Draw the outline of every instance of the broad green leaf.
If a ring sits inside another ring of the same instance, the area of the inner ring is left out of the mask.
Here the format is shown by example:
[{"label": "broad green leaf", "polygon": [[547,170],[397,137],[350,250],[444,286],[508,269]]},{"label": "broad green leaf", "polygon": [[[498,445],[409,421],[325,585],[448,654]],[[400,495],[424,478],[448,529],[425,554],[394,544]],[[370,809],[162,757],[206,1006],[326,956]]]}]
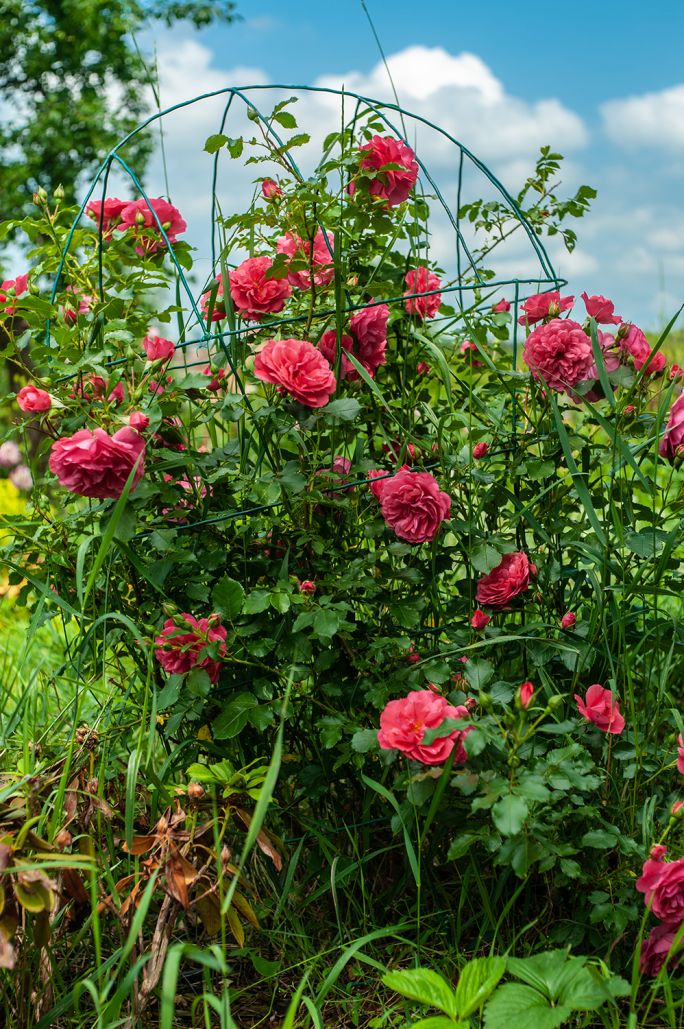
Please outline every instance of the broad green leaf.
[{"label": "broad green leaf", "polygon": [[386,987],[410,999],[429,1007],[435,1007],[454,1018],[458,1017],[454,992],[446,981],[437,973],[429,969],[418,968],[389,972],[383,976],[383,982]]},{"label": "broad green leaf", "polygon": [[547,999],[535,989],[526,985],[509,983],[499,987],[488,1003],[485,1010],[485,1029],[558,1029],[572,1014],[572,1008],[559,1006],[552,1007]]},{"label": "broad green leaf", "polygon": [[232,620],[241,612],[245,601],[245,595],[243,587],[238,582],[227,576],[223,576],[216,584],[212,591],[212,606],[215,611]]},{"label": "broad green leaf", "polygon": [[352,736],[351,743],[352,750],[358,753],[366,753],[377,746],[377,729],[364,729],[358,731]]},{"label": "broad green leaf", "polygon": [[493,991],[506,970],[506,959],[499,957],[484,957],[471,960],[461,971],[455,993],[457,1011],[460,1018],[464,1019],[475,1013],[485,1002]]},{"label": "broad green leaf", "polygon": [[510,836],[520,832],[529,812],[526,801],[521,797],[513,794],[509,794],[495,803],[492,809],[492,818],[497,828],[503,835]]},{"label": "broad green leaf", "polygon": [[352,397],[343,397],[330,402],[321,409],[321,415],[326,417],[335,418],[344,421],[352,421],[361,412],[361,406],[358,400]]},{"label": "broad green leaf", "polygon": [[243,692],[238,694],[231,699],[223,710],[214,720],[212,724],[212,732],[215,739],[231,739],[238,735],[247,723],[251,709],[258,705],[257,699],[251,694]]}]

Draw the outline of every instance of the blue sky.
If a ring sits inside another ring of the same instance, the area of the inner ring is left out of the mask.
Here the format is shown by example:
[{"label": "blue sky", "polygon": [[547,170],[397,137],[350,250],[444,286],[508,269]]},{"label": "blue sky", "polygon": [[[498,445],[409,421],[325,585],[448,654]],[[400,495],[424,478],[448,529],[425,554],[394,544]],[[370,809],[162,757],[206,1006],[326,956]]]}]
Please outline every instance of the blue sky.
[{"label": "blue sky", "polygon": [[[680,46],[684,35],[684,2],[674,0],[647,7],[642,2],[576,2],[540,18],[537,6],[492,0],[477,4],[440,0],[367,2],[405,107],[441,123],[486,161],[510,189],[520,186],[540,145],[547,142],[567,156],[561,195],[586,182],[600,193],[589,216],[577,224],[580,243],[572,258],[553,247],[552,260],[575,292],[603,293],[614,298],[619,314],[650,328],[668,319],[684,300],[684,72]],[[209,90],[251,81],[342,85],[389,100],[389,89],[374,38],[360,2],[341,0],[325,3],[303,0],[287,5],[273,0],[237,0],[243,22],[192,33],[183,26],[156,34],[163,102],[167,104]],[[199,211],[202,135],[217,130],[197,107],[189,118],[167,132],[167,153],[172,199],[192,218]],[[311,106],[305,112],[314,120],[328,115]]]}]

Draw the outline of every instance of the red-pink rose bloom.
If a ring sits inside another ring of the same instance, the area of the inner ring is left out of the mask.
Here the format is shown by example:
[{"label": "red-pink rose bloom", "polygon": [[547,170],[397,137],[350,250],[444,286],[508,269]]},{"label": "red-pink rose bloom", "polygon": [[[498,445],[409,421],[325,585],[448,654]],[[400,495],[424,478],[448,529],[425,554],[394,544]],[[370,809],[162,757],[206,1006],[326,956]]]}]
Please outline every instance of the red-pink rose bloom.
[{"label": "red-pink rose bloom", "polygon": [[227,373],[225,368],[212,369],[211,365],[207,365],[202,370],[202,374],[211,378],[206,387],[210,392],[216,392],[221,388],[222,382],[225,378]]},{"label": "red-pink rose bloom", "polygon": [[477,631],[481,631],[484,630],[491,620],[491,616],[487,615],[485,612],[478,608],[474,612],[471,618],[470,623],[471,627]]},{"label": "red-pink rose bloom", "polygon": [[299,592],[305,595],[312,596],[316,591],[316,585],[313,581],[309,580],[302,581],[298,581],[298,586]]},{"label": "red-pink rose bloom", "polygon": [[357,351],[359,360],[369,372],[373,376],[378,367],[386,362],[387,330],[387,325],[389,317],[389,307],[385,303],[362,308],[350,317],[350,330],[357,342]]},{"label": "red-pink rose bloom", "polygon": [[334,235],[319,228],[315,235],[312,248],[311,241],[289,232],[277,242],[277,252],[307,263],[307,268],[288,272],[288,280],[291,285],[300,289],[310,289],[312,281],[311,265],[313,268],[313,281],[316,286],[328,286],[334,279],[333,257]]},{"label": "red-pink rose bloom", "polygon": [[588,316],[593,317],[598,324],[620,324],[622,319],[614,314],[614,303],[608,299],[600,295],[589,296],[585,292],[581,294],[581,298],[584,302]]},{"label": "red-pink rose bloom", "polygon": [[677,769],[680,774],[684,776],[684,739],[681,733],[678,737],[678,746]]},{"label": "red-pink rose bloom", "polygon": [[533,697],[535,691],[533,685],[530,681],[526,681],[519,687],[519,701],[522,708],[527,709]]},{"label": "red-pink rose bloom", "polygon": [[564,614],[561,619],[560,624],[563,629],[572,629],[575,625],[577,620],[576,613],[569,611]]},{"label": "red-pink rose bloom", "polygon": [[667,362],[666,356],[661,350],[656,352],[652,352],[653,356],[645,370],[645,374],[650,375],[654,375],[660,373],[665,369]]},{"label": "red-pink rose bloom", "polygon": [[28,272],[13,279],[4,280],[0,285],[0,311],[10,315],[14,313],[15,307],[9,300],[20,297],[26,293],[28,289]]},{"label": "red-pink rose bloom", "polygon": [[262,180],[261,187],[262,194],[264,198],[269,200],[282,195],[282,189],[274,179],[268,177]]},{"label": "red-pink rose bloom", "polygon": [[78,315],[87,313],[91,308],[96,299],[94,296],[84,293],[76,287],[69,285],[66,288],[66,292],[71,294],[68,305],[60,308],[64,320],[67,324],[72,325],[77,321]]},{"label": "red-pink rose bloom", "polygon": [[104,401],[106,397],[107,402],[119,406],[125,400],[125,392],[123,382],[118,382],[107,396],[108,384],[103,377],[92,373],[83,384],[82,386],[78,386],[69,394],[70,398],[81,397],[91,403],[95,401]]},{"label": "red-pink rose bloom", "polygon": [[136,411],[131,413],[128,419],[128,424],[134,429],[140,432],[147,428],[150,423],[149,417],[141,411]]},{"label": "red-pink rose bloom", "polygon": [[[149,205],[143,198],[126,204],[120,214],[120,221],[116,228],[122,232],[132,229],[134,234],[139,240],[136,251],[142,257],[145,253],[153,254],[167,245],[160,235],[158,222],[160,223],[170,243],[175,243],[179,234],[185,232],[187,225],[177,208],[163,198],[149,198]],[[157,238],[151,238],[149,234],[141,235],[150,232]]]},{"label": "red-pink rose bloom", "polygon": [[[215,292],[211,318],[212,322],[218,321],[226,317],[226,312],[224,296],[224,289],[222,275],[215,276],[214,282],[218,284]],[[206,318],[209,312],[210,300],[213,289],[213,286],[201,296],[201,301],[202,312]]]},{"label": "red-pink rose bloom", "polygon": [[683,376],[684,376],[684,370],[677,363],[673,363],[670,370],[669,376],[670,380],[674,380]]},{"label": "red-pink rose bloom", "polygon": [[[655,977],[664,965],[679,930],[679,924],[661,923],[652,930],[648,938],[642,945],[640,956],[640,973]],[[674,967],[679,961],[682,955],[678,953],[668,960],[668,967]]]},{"label": "red-pink rose bloom", "polygon": [[443,521],[449,517],[451,505],[451,499],[449,495],[441,491],[435,478],[429,472],[413,472],[407,469],[403,469],[385,480],[380,492],[380,509],[386,523],[398,537],[410,543],[417,544],[433,540],[436,536]]},{"label": "red-pink rose bloom", "polygon": [[[604,367],[608,373],[615,372],[620,365],[623,352],[615,336],[607,332],[597,329],[597,335],[602,354]],[[586,378],[599,378],[598,370],[595,362]],[[599,399],[602,394],[591,392],[586,395],[589,400]]]},{"label": "red-pink rose bloom", "polygon": [[524,313],[518,319],[519,324],[523,325],[536,323],[547,318],[556,318],[561,312],[571,309],[575,301],[573,296],[561,297],[559,290],[537,294],[530,297],[521,305],[521,309]]},{"label": "red-pink rose bloom", "polygon": [[518,595],[528,589],[530,573],[534,573],[535,569],[524,552],[512,552],[504,555],[499,565],[478,581],[476,592],[476,598],[479,603],[498,608],[506,606]]},{"label": "red-pink rose bloom", "polygon": [[511,305],[509,301],[504,298],[492,306],[492,311],[495,313],[505,313],[510,311]]},{"label": "red-pink rose bloom", "polygon": [[254,364],[254,375],[263,381],[277,385],[281,392],[287,392],[296,400],[307,407],[316,408],[325,406],[336,389],[336,380],[329,363],[320,351],[308,341],[289,338],[281,340],[269,340],[256,356]]},{"label": "red-pink rose bloom", "polygon": [[103,429],[98,428],[94,430],[82,429],[70,437],[59,439],[52,445],[49,463],[50,469],[66,489],[81,496],[104,499],[115,499],[119,497],[133,468],[138,461],[130,492],[135,489],[144,472],[145,442],[136,430],[127,425],[110,437]]},{"label": "red-pink rose bloom", "polygon": [[489,449],[489,444],[486,442],[478,442],[473,448],[472,455],[474,459],[478,460],[484,457],[487,453]]},{"label": "red-pink rose bloom", "polygon": [[659,860],[655,861],[649,858],[644,863],[641,876],[636,883],[636,889],[645,894],[645,903],[656,917],[666,923],[681,924],[684,919],[684,857],[672,862]]},{"label": "red-pink rose bloom", "polygon": [[267,278],[267,274],[273,266],[271,259],[265,256],[245,259],[229,276],[230,294],[236,310],[245,320],[259,321],[267,315],[279,313],[292,293],[291,287],[286,278]]},{"label": "red-pink rose bloom", "polygon": [[[359,166],[362,174],[367,171],[377,173],[367,187],[371,196],[380,197],[387,202],[387,207],[393,207],[404,202],[415,185],[418,177],[418,163],[412,148],[393,136],[375,136],[359,148],[362,158]],[[356,185],[353,181],[348,189],[351,194],[355,192]],[[385,165],[400,165],[395,168],[386,168]]]},{"label": "red-pink rose bloom", "polygon": [[110,239],[115,227],[119,225],[122,211],[132,202],[116,198],[107,198],[103,201],[93,199],[86,204],[85,213],[93,219],[99,227],[101,218],[103,239]]},{"label": "red-pink rose bloom", "polygon": [[595,366],[591,341],[578,323],[571,320],[557,318],[534,329],[527,338],[523,350],[523,358],[530,369],[533,377],[542,380],[545,385],[552,389],[572,395],[572,387],[578,383],[593,377]]},{"label": "red-pink rose bloom", "polygon": [[[378,502],[380,502],[385,485],[393,477],[384,470],[372,469],[367,474],[370,484],[371,491]],[[409,471],[409,465],[403,464],[398,471]]]},{"label": "red-pink rose bloom", "polygon": [[417,364],[416,369],[416,374],[421,375],[428,374],[430,370],[430,366],[426,362],[422,361]]},{"label": "red-pink rose bloom", "polygon": [[619,709],[619,704],[613,697],[611,690],[605,688],[599,684],[593,684],[588,689],[584,700],[578,695],[574,695],[580,714],[586,719],[594,724],[603,731],[612,734],[620,734],[625,726],[625,721]]},{"label": "red-pink rose bloom", "polygon": [[175,345],[173,341],[154,335],[149,335],[143,338],[143,347],[146,354],[147,360],[151,362],[170,359],[175,354]]},{"label": "red-pink rose bloom", "polygon": [[[644,333],[636,326],[631,324],[622,326],[618,333],[618,338],[623,349],[629,353],[634,361],[635,369],[640,370],[645,365],[651,354],[651,347]],[[665,357],[659,351],[650,363],[646,371],[647,374],[654,374],[664,368],[666,361]]]},{"label": "red-pink rose bloom", "polygon": [[445,698],[429,689],[411,692],[406,697],[388,702],[380,717],[380,729],[378,733],[378,742],[381,748],[397,750],[409,758],[427,765],[444,764],[455,748],[454,763],[464,764],[468,756],[462,743],[473,726],[468,726],[462,730],[452,730],[448,735],[436,738],[431,744],[421,745],[427,730],[437,728],[447,719],[468,719],[468,709],[461,705],[456,707],[449,705]]},{"label": "red-pink rose bloom", "polygon": [[[441,281],[438,276],[424,266],[419,266],[415,269],[407,271],[404,282],[407,287],[405,306],[408,313],[416,316],[423,320],[434,318],[438,311],[442,300],[441,293],[432,292],[441,288]],[[424,293],[429,291],[431,295],[411,297],[411,294]]]},{"label": "red-pink rose bloom", "polygon": [[[160,634],[155,640],[156,647],[155,656],[166,672],[170,674],[185,674],[194,668],[204,669],[214,683],[218,680],[222,659],[226,657],[227,650],[225,642],[227,635],[226,628],[216,623],[216,616],[212,616],[212,625],[208,619],[204,618],[198,620],[188,613],[182,613],[173,618],[167,619]],[[213,648],[218,655],[218,659],[206,653],[209,647],[216,644]]]},{"label": "red-pink rose bloom", "polygon": [[664,435],[659,445],[659,454],[670,461],[674,461],[676,457],[684,451],[684,393],[682,393],[673,404],[670,410],[669,418]]},{"label": "red-pink rose bloom", "polygon": [[[371,377],[375,377],[378,368],[386,362],[387,328],[389,309],[387,305],[381,304],[374,307],[365,308],[353,315],[349,322],[352,335],[343,334],[341,340],[340,378],[352,381],[359,379],[359,373],[345,354],[352,354],[365,369]],[[336,363],[337,349],[337,332],[331,329],[323,333],[318,345],[321,352],[333,367]]]},{"label": "red-pink rose bloom", "polygon": [[21,389],[17,395],[17,403],[21,410],[25,412],[41,412],[49,410],[52,405],[52,399],[49,393],[30,384]]}]

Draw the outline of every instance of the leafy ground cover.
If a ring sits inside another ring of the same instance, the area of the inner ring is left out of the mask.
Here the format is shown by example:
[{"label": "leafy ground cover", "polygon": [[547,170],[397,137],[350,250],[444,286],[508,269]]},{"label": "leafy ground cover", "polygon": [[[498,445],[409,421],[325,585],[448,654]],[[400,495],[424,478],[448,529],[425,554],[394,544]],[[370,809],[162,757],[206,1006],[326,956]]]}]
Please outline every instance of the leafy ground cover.
[{"label": "leafy ground cover", "polygon": [[601,295],[567,296],[558,282],[498,285],[496,248],[514,232],[559,234],[574,246],[569,219],[583,215],[593,191],[561,201],[552,184],[560,159],[546,151],[516,198],[461,205],[463,264],[458,274],[431,258],[431,207],[414,152],[371,109],[327,138],[315,176],[299,175],[291,153],[308,142],[287,102],[242,138],[210,137],[208,154],[256,164],[256,191],[246,211],[221,214],[217,265],[189,301],[183,289],[194,263],[182,214],[163,198],[91,200],[82,219],[58,197],[36,196],[36,216],[6,227],[31,239],[31,272],[2,284],[5,352],[24,383],[4,401],[16,424],[0,455],[15,508],[3,517],[3,634],[0,973],[5,1020],[21,1026],[453,1026],[682,1026],[684,1000],[678,966],[684,924],[682,651],[682,377],[666,332],[651,340]]}]

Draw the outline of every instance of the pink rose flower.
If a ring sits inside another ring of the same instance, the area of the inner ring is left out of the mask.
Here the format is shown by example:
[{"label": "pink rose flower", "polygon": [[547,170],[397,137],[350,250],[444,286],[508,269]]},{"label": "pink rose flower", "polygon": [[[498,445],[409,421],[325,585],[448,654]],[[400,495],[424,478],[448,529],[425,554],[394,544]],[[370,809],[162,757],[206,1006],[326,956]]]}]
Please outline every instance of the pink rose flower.
[{"label": "pink rose flower", "polygon": [[657,918],[664,922],[679,925],[684,921],[684,857],[672,862],[653,860],[649,858],[644,863],[641,876],[636,883],[636,889],[645,894],[645,903]]},{"label": "pink rose flower", "polygon": [[[408,314],[415,315],[422,320],[434,318],[441,304],[441,293],[432,292],[441,288],[441,281],[438,276],[424,266],[419,266],[415,269],[408,271],[404,280],[407,287],[405,307]],[[411,297],[411,294],[416,294],[430,292],[431,295]]]},{"label": "pink rose flower", "polygon": [[50,469],[66,489],[81,496],[104,499],[117,499],[121,494],[131,472],[138,461],[131,489],[133,491],[142,477],[144,470],[145,442],[133,428],[125,426],[110,437],[102,428],[78,430],[73,436],[58,440],[52,445],[49,462]]},{"label": "pink rose flower", "polygon": [[660,373],[665,369],[667,362],[666,355],[661,351],[653,352],[652,350],[653,355],[645,371],[646,375],[654,375]]},{"label": "pink rose flower", "polygon": [[506,313],[510,311],[511,305],[509,301],[504,298],[497,303],[491,306],[494,313]]},{"label": "pink rose flower", "polygon": [[387,325],[390,312],[387,304],[378,304],[363,308],[352,315],[350,319],[350,330],[357,343],[358,359],[373,377],[379,366],[385,364],[386,360],[387,332]]},{"label": "pink rose flower", "polygon": [[582,381],[592,378],[595,372],[595,366],[591,341],[578,323],[568,319],[556,319],[535,328],[527,338],[523,350],[523,358],[530,369],[533,377],[540,380],[549,388],[573,396],[571,387]]},{"label": "pink rose flower", "polygon": [[618,338],[623,349],[626,351],[641,365],[645,362],[650,353],[650,345],[641,329],[632,324],[623,324],[618,333]]},{"label": "pink rose flower", "polygon": [[678,737],[678,746],[677,769],[680,774],[684,776],[684,739],[681,734]]},{"label": "pink rose flower", "polygon": [[[359,148],[362,157],[359,168],[362,175],[366,172],[375,173],[368,186],[368,191],[371,195],[385,199],[387,207],[396,206],[406,200],[417,180],[419,169],[413,150],[402,141],[392,137],[382,137],[375,134],[370,141]],[[353,195],[356,183],[351,182],[349,192]],[[387,168],[388,164],[397,167]]]},{"label": "pink rose flower", "polygon": [[563,629],[572,629],[575,625],[577,620],[576,613],[569,611],[564,614],[561,619],[560,624]]},{"label": "pink rose flower", "polygon": [[49,410],[52,405],[52,399],[49,393],[30,384],[20,389],[17,395],[17,403],[21,410],[25,412],[43,412]]},{"label": "pink rose flower", "polygon": [[422,361],[417,364],[416,369],[416,373],[419,375],[424,375],[430,373],[430,366],[424,361]]},{"label": "pink rose flower", "polygon": [[445,698],[428,689],[412,692],[406,697],[388,702],[380,717],[380,729],[378,733],[378,742],[381,748],[397,750],[409,758],[427,765],[443,765],[456,747],[454,761],[458,764],[464,764],[468,756],[462,743],[473,726],[469,726],[462,730],[453,730],[446,736],[437,738],[430,744],[422,745],[426,730],[437,728],[447,719],[468,719],[468,709],[461,705],[454,707],[448,704]]},{"label": "pink rose flower", "polygon": [[451,499],[449,495],[441,491],[435,478],[428,472],[413,472],[407,469],[403,469],[384,481],[380,494],[380,509],[386,523],[398,537],[410,543],[417,544],[433,540],[436,536],[443,521],[449,517],[451,505]]},{"label": "pink rose flower", "polygon": [[[173,618],[167,619],[160,634],[155,640],[156,647],[155,656],[166,672],[170,674],[185,674],[194,668],[202,668],[207,672],[212,682],[217,682],[220,673],[221,660],[225,658],[227,651],[225,642],[227,635],[226,628],[217,623],[217,616],[213,615],[211,620],[204,618],[198,620],[188,613],[182,613]],[[207,651],[210,647],[218,655],[218,659],[211,656]]]},{"label": "pink rose flower", "polygon": [[27,493],[33,487],[33,479],[29,468],[25,464],[20,464],[12,470],[9,475],[9,479],[16,489]]},{"label": "pink rose flower", "polygon": [[525,313],[518,318],[519,325],[533,324],[548,318],[557,318],[559,314],[572,308],[574,301],[574,296],[561,297],[559,290],[537,294],[530,297],[521,305],[521,310]]},{"label": "pink rose flower", "polygon": [[421,654],[417,650],[414,643],[412,641],[409,646],[409,649],[406,655],[406,661],[410,664],[414,664],[420,662],[421,658]]},{"label": "pink rose flower", "polygon": [[[218,284],[215,294],[211,317],[212,322],[218,321],[226,317],[226,313],[222,275],[215,276],[214,282]],[[201,303],[202,311],[206,319],[209,311],[210,300],[213,289],[213,286],[201,296]]]},{"label": "pink rose flower", "polygon": [[15,310],[15,306],[7,300],[20,297],[26,293],[28,289],[28,272],[13,279],[4,280],[0,285],[0,311],[4,311],[5,314],[12,315]]},{"label": "pink rose flower", "polygon": [[59,308],[66,324],[72,325],[76,323],[78,315],[87,313],[91,308],[96,299],[94,296],[83,293],[77,288],[69,284],[66,288],[66,292],[70,294],[69,305]]},{"label": "pink rose flower", "polygon": [[273,266],[271,259],[267,257],[246,258],[229,276],[230,294],[236,310],[245,320],[260,321],[265,315],[280,313],[292,292],[291,287],[285,278],[267,278],[267,274]]},{"label": "pink rose flower", "polygon": [[505,607],[518,595],[528,589],[530,574],[536,571],[525,552],[512,552],[504,555],[499,565],[478,581],[476,592],[476,598],[479,603],[498,608]]},{"label": "pink rose flower", "polygon": [[489,448],[489,444],[486,442],[478,442],[473,448],[472,455],[475,460],[479,460],[486,456],[488,452]]},{"label": "pink rose flower", "polygon": [[11,468],[18,464],[21,460],[21,451],[17,444],[10,440],[0,444],[0,468],[7,469]]},{"label": "pink rose flower", "polygon": [[227,373],[225,368],[212,369],[211,365],[207,365],[202,370],[202,374],[210,378],[210,381],[205,388],[212,392],[216,392],[220,390]]},{"label": "pink rose flower", "polygon": [[[603,362],[607,372],[611,373],[617,370],[621,363],[622,351],[618,342],[613,335],[600,329],[597,329],[597,335],[599,344],[602,352]],[[588,378],[598,378],[598,370],[594,362]]]},{"label": "pink rose flower", "polygon": [[677,363],[673,363],[670,370],[669,376],[670,380],[674,380],[680,378],[684,376],[684,370]]},{"label": "pink rose flower", "polygon": [[281,392],[288,392],[295,400],[308,407],[317,408],[325,406],[336,389],[336,380],[330,365],[321,352],[308,341],[290,338],[268,341],[256,356],[254,364],[254,375],[263,381],[277,385]]},{"label": "pink rose flower", "polygon": [[677,965],[681,957],[679,953],[668,960],[668,954],[671,949],[680,927],[678,924],[661,923],[652,930],[648,938],[642,945],[640,956],[640,970],[642,974],[655,977],[660,971],[667,959],[669,968]]},{"label": "pink rose flower", "polygon": [[610,734],[620,734],[625,726],[625,720],[620,712],[618,702],[614,699],[611,691],[598,684],[593,684],[588,689],[584,700],[578,695],[574,695],[579,712],[583,717],[597,726],[601,730]]},{"label": "pink rose flower", "polygon": [[170,359],[175,354],[175,346],[174,342],[156,335],[150,334],[143,338],[143,346],[148,361],[151,362]]},{"label": "pink rose flower", "polygon": [[[381,304],[374,307],[364,308],[350,318],[350,328],[352,335],[343,334],[341,341],[340,377],[353,382],[361,377],[351,362],[345,355],[351,353],[373,379],[378,368],[386,362],[387,328],[389,309],[387,305]],[[323,333],[318,345],[321,352],[334,368],[337,354],[337,332],[331,329]]]},{"label": "pink rose flower", "polygon": [[518,695],[520,704],[523,709],[527,709],[533,697],[535,691],[533,685],[529,680],[520,685]]},{"label": "pink rose flower", "polygon": [[614,303],[608,299],[600,295],[596,295],[589,297],[586,292],[581,294],[581,298],[584,302],[588,316],[593,317],[598,324],[620,324],[622,319],[614,314]]},{"label": "pink rose flower", "polygon": [[[378,502],[380,502],[385,485],[393,476],[384,470],[372,469],[367,474],[370,484],[371,491]],[[403,464],[398,471],[408,471],[410,466]]]},{"label": "pink rose flower", "polygon": [[149,417],[141,411],[137,411],[131,413],[128,419],[128,424],[134,429],[140,432],[146,429],[150,423]]},{"label": "pink rose flower", "polygon": [[132,202],[116,198],[107,198],[103,201],[93,199],[86,204],[85,213],[95,221],[98,227],[102,218],[102,238],[106,240],[111,238],[114,228],[120,224],[122,210]]},{"label": "pink rose flower", "polygon": [[138,240],[136,251],[139,255],[152,254],[165,247],[166,243],[160,235],[157,218],[172,245],[177,241],[177,236],[187,230],[187,225],[177,208],[164,199],[160,198],[149,198],[149,205],[143,198],[126,204],[120,212],[120,222],[116,227],[118,231],[124,232],[131,229]]},{"label": "pink rose flower", "polygon": [[270,200],[275,198],[281,196],[283,192],[281,188],[274,179],[268,177],[262,180],[261,187],[262,194],[266,200]]},{"label": "pink rose flower", "polygon": [[487,615],[485,612],[478,608],[474,612],[471,618],[470,623],[471,627],[477,631],[481,631],[484,630],[491,620],[491,616]]},{"label": "pink rose flower", "polygon": [[313,267],[313,281],[316,286],[328,286],[334,279],[333,257],[334,243],[334,235],[319,228],[314,238],[313,247],[310,240],[306,240],[293,233],[289,232],[277,242],[276,251],[299,261],[306,261],[308,268],[288,272],[288,282],[294,287],[305,290],[311,288],[312,279],[311,266]]},{"label": "pink rose flower", "polygon": [[681,393],[672,405],[664,435],[659,445],[659,454],[671,462],[684,450],[684,393]]},{"label": "pink rose flower", "polygon": [[313,581],[309,580],[305,580],[303,581],[298,581],[298,586],[299,592],[303,594],[308,596],[312,596],[316,591],[316,585]]}]

